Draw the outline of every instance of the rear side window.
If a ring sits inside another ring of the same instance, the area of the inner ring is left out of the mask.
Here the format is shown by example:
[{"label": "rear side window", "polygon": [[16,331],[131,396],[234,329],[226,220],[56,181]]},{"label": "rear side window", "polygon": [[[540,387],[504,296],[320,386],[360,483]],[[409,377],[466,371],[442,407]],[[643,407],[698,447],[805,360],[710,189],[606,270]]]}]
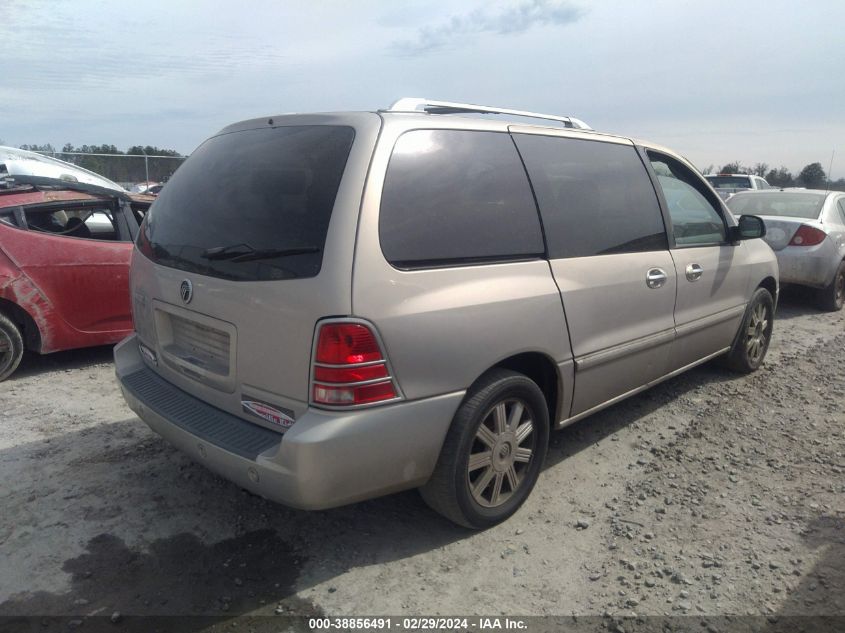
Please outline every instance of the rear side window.
[{"label": "rear side window", "polygon": [[29,230],[54,234],[60,236],[111,241],[117,241],[119,237],[112,209],[105,207],[93,207],[89,205],[76,207],[55,208],[55,204],[46,208],[32,207],[25,210],[26,225]]},{"label": "rear side window", "polygon": [[14,208],[7,208],[3,209],[0,209],[0,222],[13,226],[18,226],[18,222],[17,215]]},{"label": "rear side window", "polygon": [[668,250],[668,241],[657,197],[645,167],[633,146],[578,139],[521,134],[514,137],[527,168],[537,197],[546,234],[550,258],[554,259],[661,250]]},{"label": "rear side window", "polygon": [[532,258],[544,254],[542,234],[536,208],[525,172],[510,136],[504,133],[452,130],[413,130],[402,135],[395,145],[387,171],[382,197],[379,222],[381,246],[387,260],[398,267],[461,264],[486,261]]},{"label": "rear side window", "polygon": [[140,251],[160,264],[201,274],[240,281],[290,279],[316,276],[319,272],[330,219],[340,182],[354,138],[352,127],[316,125],[253,129],[225,134],[208,139],[175,173],[145,216],[138,242]]}]

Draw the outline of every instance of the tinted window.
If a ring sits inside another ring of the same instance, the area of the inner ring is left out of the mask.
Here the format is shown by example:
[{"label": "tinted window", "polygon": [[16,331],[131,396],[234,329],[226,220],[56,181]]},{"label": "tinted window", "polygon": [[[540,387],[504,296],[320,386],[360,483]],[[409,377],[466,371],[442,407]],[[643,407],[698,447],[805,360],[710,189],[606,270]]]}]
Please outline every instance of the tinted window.
[{"label": "tinted window", "polygon": [[379,226],[382,249],[387,260],[399,266],[412,266],[533,257],[544,253],[544,247],[538,215],[524,169],[509,134],[500,133],[451,130],[415,130],[403,134],[396,143],[388,168],[382,198]]},{"label": "tinted window", "polygon": [[149,257],[164,265],[208,275],[238,280],[272,280],[315,276],[319,272],[330,218],[338,188],[353,141],[354,129],[342,126],[293,126],[249,130],[220,135],[207,141],[177,170],[146,215],[138,241],[139,248]]},{"label": "tinted window", "polygon": [[734,215],[738,216],[747,214],[754,215],[795,217],[810,219],[818,219],[825,199],[825,194],[772,191],[764,193],[741,193],[730,198],[726,203]]},{"label": "tinted window", "polygon": [[718,189],[725,188],[729,189],[740,188],[751,188],[752,186],[749,176],[721,176],[709,175],[705,177],[713,187]]},{"label": "tinted window", "polygon": [[668,249],[666,234],[656,195],[644,165],[633,147],[611,143],[534,135],[515,135],[515,139],[530,175],[540,208],[551,259]]},{"label": "tinted window", "polygon": [[845,224],[845,199],[840,198],[838,202],[839,211],[842,219],[843,224]]}]

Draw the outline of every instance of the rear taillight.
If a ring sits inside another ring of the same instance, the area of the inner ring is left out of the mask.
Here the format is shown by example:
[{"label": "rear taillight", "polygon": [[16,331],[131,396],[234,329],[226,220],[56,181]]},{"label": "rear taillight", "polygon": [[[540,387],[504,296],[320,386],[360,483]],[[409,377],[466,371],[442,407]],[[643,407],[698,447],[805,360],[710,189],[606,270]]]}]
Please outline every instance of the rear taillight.
[{"label": "rear taillight", "polygon": [[792,246],[812,246],[820,244],[827,236],[825,232],[817,228],[807,225],[801,225],[789,243]]},{"label": "rear taillight", "polygon": [[390,373],[384,352],[372,329],[368,325],[358,322],[330,322],[319,325],[312,374],[312,399],[315,404],[334,406],[351,406],[369,404],[393,400],[399,397],[395,381]]}]

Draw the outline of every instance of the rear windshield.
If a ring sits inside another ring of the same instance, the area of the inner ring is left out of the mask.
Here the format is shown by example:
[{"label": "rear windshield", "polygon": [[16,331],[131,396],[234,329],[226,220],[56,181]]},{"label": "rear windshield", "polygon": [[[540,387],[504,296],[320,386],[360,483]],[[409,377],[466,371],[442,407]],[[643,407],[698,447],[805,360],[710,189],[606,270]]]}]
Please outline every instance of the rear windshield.
[{"label": "rear windshield", "polygon": [[752,187],[749,176],[706,176],[706,178],[713,187],[717,189],[724,188],[750,188]]},{"label": "rear windshield", "polygon": [[726,203],[732,212],[738,216],[746,214],[753,215],[794,217],[798,218],[815,219],[819,217],[826,194],[803,193],[771,192],[773,193],[758,193],[738,194],[730,198]]},{"label": "rear windshield", "polygon": [[253,129],[225,134],[210,139],[200,146],[172,177],[147,214],[138,242],[139,249],[148,257],[162,265],[206,275],[235,280],[271,280],[313,277],[320,271],[329,222],[338,188],[353,141],[354,131],[352,127],[319,125]]}]

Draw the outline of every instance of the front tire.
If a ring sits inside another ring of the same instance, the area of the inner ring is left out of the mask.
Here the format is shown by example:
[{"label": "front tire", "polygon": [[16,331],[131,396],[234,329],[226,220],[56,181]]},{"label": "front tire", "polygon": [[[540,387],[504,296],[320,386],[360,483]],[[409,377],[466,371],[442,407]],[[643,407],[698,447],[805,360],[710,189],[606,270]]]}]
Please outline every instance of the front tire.
[{"label": "front tire", "polygon": [[772,296],[766,288],[758,288],[752,296],[733,346],[726,359],[727,366],[735,371],[743,373],[749,373],[758,369],[762,364],[770,342],[773,328],[774,304]]},{"label": "front tire", "polygon": [[820,290],[818,296],[818,305],[820,309],[828,311],[839,311],[845,303],[845,260],[839,266],[832,282],[829,286]]},{"label": "front tire", "polygon": [[0,381],[4,380],[13,373],[18,366],[23,355],[24,346],[22,336],[20,330],[15,323],[4,314],[0,312]]},{"label": "front tire", "polygon": [[470,390],[454,417],[432,477],[421,489],[422,497],[430,507],[455,523],[473,529],[484,529],[500,523],[515,513],[529,495],[536,482],[548,448],[549,418],[545,397],[537,384],[524,375],[509,370],[495,369],[482,376]]}]

